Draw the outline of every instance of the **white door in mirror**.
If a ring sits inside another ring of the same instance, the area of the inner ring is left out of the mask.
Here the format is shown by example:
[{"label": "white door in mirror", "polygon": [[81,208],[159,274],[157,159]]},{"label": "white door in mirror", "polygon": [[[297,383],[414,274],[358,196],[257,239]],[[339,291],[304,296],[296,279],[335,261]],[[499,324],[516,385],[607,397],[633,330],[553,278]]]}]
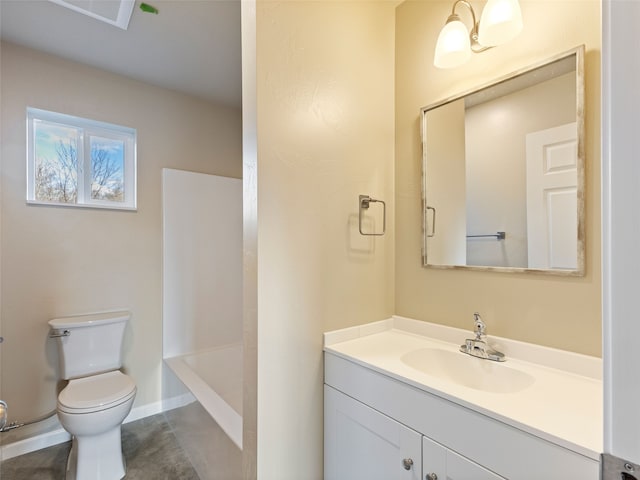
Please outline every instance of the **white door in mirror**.
[{"label": "white door in mirror", "polygon": [[531,133],[526,136],[527,186],[527,219],[528,267],[543,269],[577,269],[578,233],[577,216],[577,190],[578,178],[577,161],[578,157],[576,122]]}]

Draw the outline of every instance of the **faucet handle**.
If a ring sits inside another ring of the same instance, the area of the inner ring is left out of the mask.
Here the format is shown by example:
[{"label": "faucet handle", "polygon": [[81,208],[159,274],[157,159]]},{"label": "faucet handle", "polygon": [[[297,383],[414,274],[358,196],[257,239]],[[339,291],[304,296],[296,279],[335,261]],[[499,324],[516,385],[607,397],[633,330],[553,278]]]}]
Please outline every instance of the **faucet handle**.
[{"label": "faucet handle", "polygon": [[475,326],[474,332],[476,336],[476,340],[480,340],[482,336],[486,335],[485,334],[486,326],[478,312],[474,312],[474,328]]}]

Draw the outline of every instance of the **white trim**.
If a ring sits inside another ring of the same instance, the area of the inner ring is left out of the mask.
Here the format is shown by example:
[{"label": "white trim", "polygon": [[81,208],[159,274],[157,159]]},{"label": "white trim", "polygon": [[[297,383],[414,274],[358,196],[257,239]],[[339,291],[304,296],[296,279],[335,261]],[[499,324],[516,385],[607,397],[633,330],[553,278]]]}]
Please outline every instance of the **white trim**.
[{"label": "white trim", "polygon": [[188,405],[197,401],[197,400],[191,392],[186,392],[186,393],[163,400],[162,404],[163,412],[165,412]]},{"label": "white trim", "polygon": [[69,441],[71,438],[70,434],[62,428],[58,428],[58,429],[5,445],[0,448],[0,456],[3,461],[8,459],[48,447]]},{"label": "white trim", "polygon": [[605,0],[602,7],[602,172],[603,311],[604,407],[604,452],[631,463],[640,464],[640,413],[637,400],[640,396],[640,378],[637,373],[637,340],[640,335],[640,323],[638,319],[638,272],[640,268],[640,251],[637,245],[640,218],[637,213],[640,203],[638,149],[638,135],[637,118],[640,107],[640,94],[637,87],[640,80],[640,56],[629,53],[629,46],[637,42],[637,24],[640,17],[640,1]]},{"label": "white trim", "polygon": [[159,401],[148,404],[139,406],[132,409],[123,422],[125,424],[144,418],[158,414],[163,412],[163,405],[162,401]]},{"label": "white trim", "polygon": [[113,20],[68,2],[64,0],[48,0],[54,3],[90,17],[104,22],[110,25],[115,26],[124,30],[127,30],[133,10],[135,4],[135,0],[119,0],[120,5],[117,18]]},{"label": "white trim", "polygon": [[611,418],[612,392],[611,384],[612,376],[611,353],[613,349],[611,342],[612,338],[611,325],[612,311],[611,288],[611,260],[612,256],[611,243],[611,193],[612,195],[610,166],[611,108],[610,102],[612,98],[611,85],[611,36],[612,32],[611,19],[612,2],[604,0],[601,7],[602,22],[601,101],[602,107],[601,124],[601,190],[602,230],[601,234],[602,246],[601,257],[602,277],[602,332],[603,378],[603,449],[605,453],[612,451],[612,422]]}]

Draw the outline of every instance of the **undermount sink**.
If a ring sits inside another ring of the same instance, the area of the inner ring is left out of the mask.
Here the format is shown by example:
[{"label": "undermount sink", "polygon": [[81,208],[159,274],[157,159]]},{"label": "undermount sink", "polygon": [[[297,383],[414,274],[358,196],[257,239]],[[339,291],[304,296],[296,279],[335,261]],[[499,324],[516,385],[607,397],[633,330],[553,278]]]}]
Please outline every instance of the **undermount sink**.
[{"label": "undermount sink", "polygon": [[429,375],[470,388],[483,391],[497,393],[514,393],[525,389],[535,383],[535,378],[528,373],[509,367],[497,362],[473,357],[463,353],[436,348],[423,348],[401,355],[401,361],[408,366]]}]

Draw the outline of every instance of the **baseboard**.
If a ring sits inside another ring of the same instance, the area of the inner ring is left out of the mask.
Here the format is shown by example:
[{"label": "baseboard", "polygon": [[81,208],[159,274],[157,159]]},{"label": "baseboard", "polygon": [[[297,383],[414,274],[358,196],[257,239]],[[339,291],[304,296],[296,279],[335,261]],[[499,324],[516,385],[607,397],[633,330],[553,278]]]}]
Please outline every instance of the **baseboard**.
[{"label": "baseboard", "polygon": [[71,438],[69,433],[62,428],[58,428],[58,429],[21,440],[5,445],[0,448],[0,457],[3,461],[15,457],[38,450],[62,443],[69,441]]},{"label": "baseboard", "polygon": [[190,393],[192,392],[188,392],[183,394],[176,396],[163,400],[162,404],[163,412],[169,411],[178,408],[185,406],[192,403],[196,401],[196,398]]},{"label": "baseboard", "polygon": [[[38,450],[69,441],[71,437],[61,426],[57,429],[4,445],[0,446],[0,459],[5,460]],[[186,394],[164,400],[136,407],[134,407],[124,421],[124,424],[148,417],[189,404],[195,399],[189,394]]]},{"label": "baseboard", "polygon": [[147,417],[158,414],[163,412],[162,405],[163,401],[159,401],[148,404],[134,407],[125,419],[123,424],[125,424]]}]

